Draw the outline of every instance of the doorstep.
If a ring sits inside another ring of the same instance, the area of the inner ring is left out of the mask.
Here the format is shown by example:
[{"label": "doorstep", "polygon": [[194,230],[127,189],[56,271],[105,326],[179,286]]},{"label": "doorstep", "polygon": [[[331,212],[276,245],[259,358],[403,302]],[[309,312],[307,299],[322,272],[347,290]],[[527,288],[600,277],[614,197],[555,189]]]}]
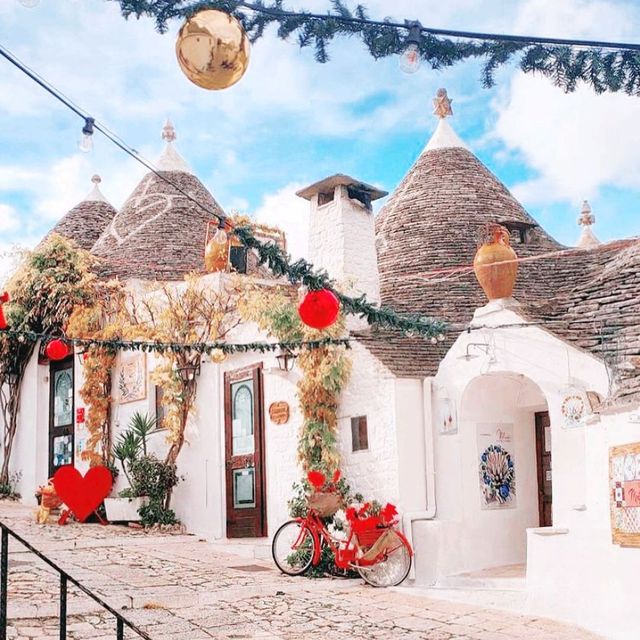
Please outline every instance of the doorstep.
[{"label": "doorstep", "polygon": [[271,560],[271,543],[270,538],[228,538],[209,541],[211,545],[223,552],[243,557],[261,560]]}]

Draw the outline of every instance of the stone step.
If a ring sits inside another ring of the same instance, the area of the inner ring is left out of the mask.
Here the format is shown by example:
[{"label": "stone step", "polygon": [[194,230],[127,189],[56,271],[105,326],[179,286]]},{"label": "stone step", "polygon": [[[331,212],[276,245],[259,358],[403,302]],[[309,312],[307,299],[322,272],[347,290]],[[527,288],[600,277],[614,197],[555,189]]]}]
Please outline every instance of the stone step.
[{"label": "stone step", "polygon": [[474,576],[454,575],[441,579],[434,588],[451,589],[480,590],[519,591],[526,590],[526,578],[500,577],[494,577],[488,576],[478,577]]},{"label": "stone step", "polygon": [[249,558],[260,560],[271,560],[271,541],[267,538],[239,538],[235,539],[228,539],[216,540],[210,543],[213,547],[217,547],[222,552]]}]

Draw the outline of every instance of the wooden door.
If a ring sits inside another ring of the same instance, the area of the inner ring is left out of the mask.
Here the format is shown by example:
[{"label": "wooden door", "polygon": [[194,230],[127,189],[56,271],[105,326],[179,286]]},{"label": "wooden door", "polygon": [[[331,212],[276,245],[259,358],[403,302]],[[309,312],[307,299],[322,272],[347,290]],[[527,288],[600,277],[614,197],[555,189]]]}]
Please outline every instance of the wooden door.
[{"label": "wooden door", "polygon": [[539,412],[535,414],[536,439],[539,507],[539,518],[541,527],[552,526],[552,474],[551,451],[551,429],[549,411],[545,412]]},{"label": "wooden door", "polygon": [[262,537],[267,535],[264,439],[264,420],[262,374],[262,364],[225,374],[225,414],[227,530],[227,538],[247,537]]},{"label": "wooden door", "polygon": [[49,454],[48,473],[50,478],[61,466],[74,464],[74,362],[73,356],[59,362],[51,362],[50,367],[49,437]]}]

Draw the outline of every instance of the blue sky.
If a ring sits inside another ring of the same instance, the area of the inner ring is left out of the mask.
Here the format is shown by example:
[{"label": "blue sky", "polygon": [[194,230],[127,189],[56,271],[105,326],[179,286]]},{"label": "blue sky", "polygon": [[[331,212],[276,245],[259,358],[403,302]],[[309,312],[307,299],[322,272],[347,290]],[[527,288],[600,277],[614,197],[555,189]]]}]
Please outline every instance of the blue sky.
[{"label": "blue sky", "polygon": [[[586,88],[568,96],[542,79],[525,76],[510,68],[497,73],[498,86],[488,91],[480,86],[478,64],[468,62],[437,73],[425,67],[411,77],[400,72],[395,59],[373,61],[357,41],[338,41],[331,46],[332,61],[325,65],[314,63],[311,51],[277,39],[271,32],[253,48],[250,69],[239,84],[224,92],[208,92],[191,85],[179,71],[173,49],[179,22],[165,35],[156,34],[151,20],[124,22],[115,3],[102,0],[42,0],[36,8],[27,9],[16,0],[0,0],[0,42],[150,159],[156,159],[162,148],[160,132],[165,119],[170,116],[178,133],[177,148],[225,209],[247,212],[287,230],[295,254],[304,252],[307,203],[295,197],[295,190],[330,174],[344,172],[392,191],[425,145],[437,122],[431,115],[431,99],[440,85],[446,87],[455,104],[452,125],[484,163],[508,185],[532,215],[562,242],[572,245],[580,234],[576,222],[582,199],[588,198],[598,221],[594,231],[603,240],[640,234],[637,204],[640,187],[640,99],[619,95],[596,96]],[[86,155],[76,151],[82,123],[6,62],[0,60],[0,254],[16,245],[30,247],[89,191],[91,175],[100,173],[104,195],[119,207],[145,171],[97,134],[93,153]],[[640,41],[640,8],[635,1],[590,0],[450,0],[447,4],[417,0],[394,0],[393,18],[418,18],[426,25],[473,30]],[[365,1],[373,18],[389,15],[389,0]],[[327,0],[291,0],[289,7],[326,8]],[[0,270],[7,268],[7,260],[0,258]]]}]

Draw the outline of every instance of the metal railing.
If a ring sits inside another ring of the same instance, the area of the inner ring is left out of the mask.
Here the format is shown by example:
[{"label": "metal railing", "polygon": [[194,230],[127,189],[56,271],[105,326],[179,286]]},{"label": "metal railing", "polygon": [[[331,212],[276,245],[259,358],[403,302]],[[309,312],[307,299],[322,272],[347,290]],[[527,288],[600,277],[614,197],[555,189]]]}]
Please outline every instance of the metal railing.
[{"label": "metal railing", "polygon": [[0,564],[0,640],[6,640],[8,622],[7,618],[8,580],[8,558],[9,536],[11,536],[57,572],[60,578],[59,601],[59,640],[66,640],[67,634],[67,595],[68,583],[72,584],[96,602],[105,610],[116,618],[116,640],[124,640],[124,626],[128,627],[144,640],[152,640],[148,634],[140,629],[109,605],[35,548],[28,542],[0,521],[1,535]]}]

